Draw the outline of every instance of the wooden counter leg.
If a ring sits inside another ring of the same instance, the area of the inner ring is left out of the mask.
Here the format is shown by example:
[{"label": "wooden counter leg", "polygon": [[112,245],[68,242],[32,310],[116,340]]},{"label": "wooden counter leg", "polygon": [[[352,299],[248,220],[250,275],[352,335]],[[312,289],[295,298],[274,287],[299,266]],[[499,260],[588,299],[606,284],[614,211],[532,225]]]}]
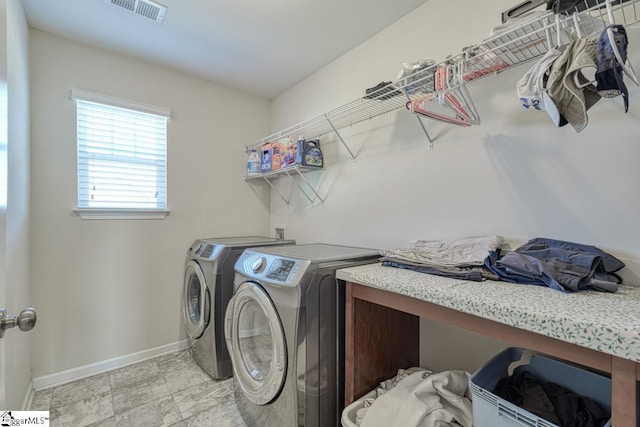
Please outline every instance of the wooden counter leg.
[{"label": "wooden counter leg", "polygon": [[612,356],[612,427],[635,427],[637,422],[636,403],[636,363],[632,361]]},{"label": "wooden counter leg", "polygon": [[396,375],[398,369],[417,366],[419,362],[419,317],[376,304],[354,297],[353,292],[354,288],[361,285],[347,283],[345,305],[345,406],[368,392],[382,381]]},{"label": "wooden counter leg", "polygon": [[354,391],[354,381],[355,377],[354,364],[354,317],[352,287],[352,283],[348,282],[346,284],[345,301],[345,330],[344,334],[345,338],[345,368],[344,379],[345,383],[344,400],[345,407],[355,400]]}]

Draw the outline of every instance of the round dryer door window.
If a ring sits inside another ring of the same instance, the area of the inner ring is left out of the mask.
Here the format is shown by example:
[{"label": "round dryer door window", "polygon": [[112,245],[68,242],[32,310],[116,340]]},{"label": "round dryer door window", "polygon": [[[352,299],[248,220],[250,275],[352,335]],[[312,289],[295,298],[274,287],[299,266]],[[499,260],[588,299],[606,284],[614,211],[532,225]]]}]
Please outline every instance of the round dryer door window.
[{"label": "round dryer door window", "polygon": [[188,336],[192,339],[197,339],[201,337],[209,321],[209,307],[208,294],[204,275],[200,266],[195,261],[191,261],[185,266],[184,287],[184,320]]},{"label": "round dryer door window", "polygon": [[228,330],[228,341],[236,378],[245,395],[251,402],[261,405],[267,404],[277,397],[284,383],[286,372],[286,343],[280,319],[274,306],[268,294],[257,284],[250,282],[244,282],[237,289],[228,311],[227,322],[231,324]]}]

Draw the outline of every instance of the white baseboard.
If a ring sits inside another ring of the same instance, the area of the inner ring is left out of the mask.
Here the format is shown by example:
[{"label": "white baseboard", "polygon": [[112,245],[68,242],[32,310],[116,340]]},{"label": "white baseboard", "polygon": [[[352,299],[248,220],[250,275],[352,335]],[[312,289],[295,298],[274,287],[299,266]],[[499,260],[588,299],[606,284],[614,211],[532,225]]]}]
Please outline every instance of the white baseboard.
[{"label": "white baseboard", "polygon": [[56,386],[126,366],[163,355],[186,349],[189,347],[189,340],[184,340],[178,342],[111,359],[47,375],[41,377],[33,378],[32,383],[33,389],[37,390],[41,390]]},{"label": "white baseboard", "polygon": [[34,393],[33,381],[32,380],[28,388],[22,404],[21,411],[27,411],[30,409],[32,401],[33,401]]}]

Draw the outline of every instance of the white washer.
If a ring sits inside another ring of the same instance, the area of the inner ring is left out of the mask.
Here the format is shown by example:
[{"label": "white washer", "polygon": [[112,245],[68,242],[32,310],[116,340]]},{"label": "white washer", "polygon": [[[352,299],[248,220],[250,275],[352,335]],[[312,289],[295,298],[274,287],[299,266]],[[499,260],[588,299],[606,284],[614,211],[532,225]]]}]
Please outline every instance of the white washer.
[{"label": "white washer", "polygon": [[185,264],[183,306],[184,322],[190,343],[192,355],[198,364],[212,377],[218,379],[227,378],[232,375],[231,362],[224,338],[224,314],[228,303],[233,293],[234,263],[246,248],[274,245],[290,245],[296,242],[292,240],[279,240],[267,237],[255,236],[231,237],[200,239],[195,241],[188,250]]},{"label": "white washer", "polygon": [[236,263],[235,293],[227,308],[225,319],[225,335],[233,363],[234,377],[234,392],[238,409],[249,426],[308,427],[339,427],[344,395],[344,288],[335,277],[336,269],[377,262],[379,255],[377,250],[321,244],[311,244],[251,249],[246,249]]}]

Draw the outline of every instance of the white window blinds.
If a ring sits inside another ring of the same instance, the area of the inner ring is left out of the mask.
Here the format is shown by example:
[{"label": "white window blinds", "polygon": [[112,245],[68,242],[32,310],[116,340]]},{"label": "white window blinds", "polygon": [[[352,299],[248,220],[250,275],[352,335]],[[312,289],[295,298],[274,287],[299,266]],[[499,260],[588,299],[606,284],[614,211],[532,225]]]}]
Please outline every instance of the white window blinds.
[{"label": "white window blinds", "polygon": [[166,152],[166,132],[167,122],[170,112],[165,109],[126,101],[83,91],[73,90],[70,96],[77,101],[77,141],[78,209],[167,210]]}]

